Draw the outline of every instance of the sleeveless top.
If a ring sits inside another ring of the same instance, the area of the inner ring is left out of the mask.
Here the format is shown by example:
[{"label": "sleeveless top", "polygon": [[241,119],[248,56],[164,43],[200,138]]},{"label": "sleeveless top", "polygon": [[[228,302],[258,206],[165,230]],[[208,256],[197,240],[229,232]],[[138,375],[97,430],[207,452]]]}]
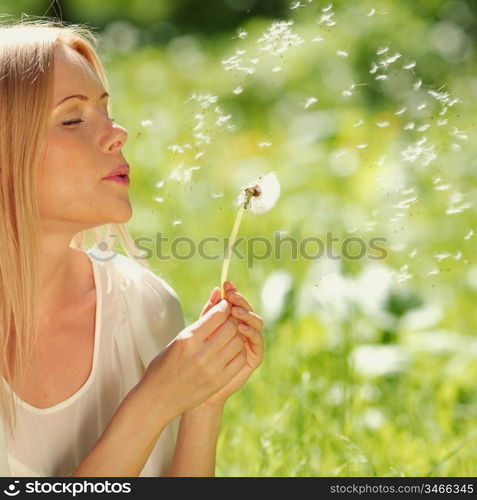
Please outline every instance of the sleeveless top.
[{"label": "sleeveless top", "polygon": [[[87,253],[92,263],[96,292],[96,307],[94,349],[92,368],[87,380],[74,394],[58,404],[42,409],[31,406],[13,393],[17,412],[17,424],[13,437],[0,421],[0,476],[5,477],[11,476],[46,477],[63,477],[71,475],[98,440],[126,395],[141,379],[150,362],[184,327],[183,315],[177,295],[167,282],[133,260],[121,254],[115,254],[107,260],[98,258],[99,251]],[[157,477],[165,474],[172,458],[178,426],[178,417],[164,429],[154,447],[139,477]],[[7,390],[12,390],[4,378],[0,376]],[[124,453],[128,453],[128,445],[124,442]]]}]

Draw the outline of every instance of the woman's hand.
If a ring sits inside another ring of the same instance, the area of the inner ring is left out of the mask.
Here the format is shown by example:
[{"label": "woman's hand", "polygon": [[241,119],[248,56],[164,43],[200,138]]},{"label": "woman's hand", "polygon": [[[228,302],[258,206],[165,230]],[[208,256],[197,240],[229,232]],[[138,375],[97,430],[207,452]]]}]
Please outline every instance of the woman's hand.
[{"label": "woman's hand", "polygon": [[[225,296],[232,306],[230,315],[238,320],[238,336],[243,337],[246,356],[246,362],[240,371],[232,378],[230,382],[215,394],[205,401],[203,405],[217,407],[223,406],[225,402],[230,396],[241,388],[251,375],[261,363],[263,359],[264,344],[262,335],[263,321],[261,317],[254,313],[252,308],[246,300],[236,289],[232,282],[226,281],[224,286]],[[201,313],[201,318],[209,312],[220,300],[220,288],[215,288],[208,303],[204,307]],[[210,337],[212,339],[215,334]]]},{"label": "woman's hand", "polygon": [[245,367],[249,364],[241,335],[237,335],[238,320],[230,315],[231,307],[227,300],[220,301],[220,297],[215,303],[210,305],[197,321],[187,327],[157,356],[152,360],[139,384],[139,389],[145,400],[151,402],[154,414],[162,420],[170,421],[186,411],[199,405],[219,392],[241,373],[248,373]]}]

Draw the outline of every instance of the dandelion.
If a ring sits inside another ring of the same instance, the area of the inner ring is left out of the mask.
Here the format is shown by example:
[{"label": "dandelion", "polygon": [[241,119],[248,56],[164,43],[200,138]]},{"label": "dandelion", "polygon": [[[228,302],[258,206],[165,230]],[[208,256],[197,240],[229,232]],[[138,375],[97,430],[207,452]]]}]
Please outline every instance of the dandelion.
[{"label": "dandelion", "polygon": [[232,230],[226,255],[223,263],[221,275],[221,298],[225,298],[224,287],[230,261],[230,251],[236,239],[243,214],[245,210],[249,210],[252,214],[260,214],[269,211],[275,204],[280,194],[280,185],[274,171],[262,177],[261,175],[255,182],[242,186],[240,194],[235,203],[239,208]]}]

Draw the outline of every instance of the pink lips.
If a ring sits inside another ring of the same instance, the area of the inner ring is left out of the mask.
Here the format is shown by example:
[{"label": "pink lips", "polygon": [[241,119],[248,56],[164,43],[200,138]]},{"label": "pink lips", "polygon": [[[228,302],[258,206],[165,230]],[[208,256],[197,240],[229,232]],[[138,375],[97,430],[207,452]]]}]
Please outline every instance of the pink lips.
[{"label": "pink lips", "polygon": [[128,185],[130,184],[130,180],[128,176],[126,175],[122,175],[120,176],[114,176],[106,178],[104,180],[116,182],[124,185]]},{"label": "pink lips", "polygon": [[109,173],[103,180],[113,181],[124,185],[129,185],[130,182],[128,174],[129,174],[129,165],[125,164],[126,165],[121,165],[109,172]]}]

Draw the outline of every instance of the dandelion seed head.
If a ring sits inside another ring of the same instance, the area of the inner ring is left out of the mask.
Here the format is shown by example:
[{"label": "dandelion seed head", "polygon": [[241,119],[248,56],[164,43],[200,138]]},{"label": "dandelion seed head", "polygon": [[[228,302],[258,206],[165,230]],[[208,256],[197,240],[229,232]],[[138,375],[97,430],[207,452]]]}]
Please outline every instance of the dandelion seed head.
[{"label": "dandelion seed head", "polygon": [[147,127],[153,125],[153,121],[148,119],[146,120],[141,120],[140,124],[141,124],[142,127]]},{"label": "dandelion seed head", "polygon": [[274,206],[280,195],[280,184],[274,172],[259,177],[258,180],[242,187],[240,194],[235,203],[238,207],[241,205],[252,213],[257,214],[265,213]]}]

